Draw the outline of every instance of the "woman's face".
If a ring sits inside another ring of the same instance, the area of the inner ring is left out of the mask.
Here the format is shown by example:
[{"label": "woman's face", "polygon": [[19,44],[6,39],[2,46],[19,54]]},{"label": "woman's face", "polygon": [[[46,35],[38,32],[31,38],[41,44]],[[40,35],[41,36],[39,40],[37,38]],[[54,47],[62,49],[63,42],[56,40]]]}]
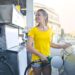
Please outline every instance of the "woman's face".
[{"label": "woman's face", "polygon": [[45,18],[42,12],[40,11],[38,11],[35,16],[35,19],[37,23],[41,23],[45,22]]}]

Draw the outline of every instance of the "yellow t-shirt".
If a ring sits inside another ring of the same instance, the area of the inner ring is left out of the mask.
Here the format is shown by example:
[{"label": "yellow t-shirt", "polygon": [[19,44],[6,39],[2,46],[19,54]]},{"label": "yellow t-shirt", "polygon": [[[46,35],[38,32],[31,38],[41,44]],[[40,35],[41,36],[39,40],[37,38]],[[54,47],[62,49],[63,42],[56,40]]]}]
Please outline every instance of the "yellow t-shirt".
[{"label": "yellow t-shirt", "polygon": [[[40,30],[38,27],[34,27],[29,31],[28,36],[32,37],[34,41],[34,48],[44,55],[46,56],[50,56],[51,54],[50,48],[50,44],[52,39],[53,33],[52,29],[50,27],[48,30],[44,31]],[[37,55],[33,54],[32,55],[32,61],[34,61],[40,59]]]}]

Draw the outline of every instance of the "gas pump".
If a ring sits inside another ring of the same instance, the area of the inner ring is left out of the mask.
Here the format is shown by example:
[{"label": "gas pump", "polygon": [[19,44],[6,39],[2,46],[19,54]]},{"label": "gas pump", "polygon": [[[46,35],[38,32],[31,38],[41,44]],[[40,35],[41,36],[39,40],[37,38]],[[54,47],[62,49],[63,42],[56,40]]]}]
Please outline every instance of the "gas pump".
[{"label": "gas pump", "polygon": [[27,65],[27,56],[26,49],[24,44],[20,44],[21,43],[23,42],[21,42],[19,43],[19,30],[23,30],[24,29],[23,26],[25,24],[24,21],[25,23],[23,16],[20,12],[17,11],[15,6],[11,4],[12,5],[0,5],[0,75],[24,75],[24,72]]}]

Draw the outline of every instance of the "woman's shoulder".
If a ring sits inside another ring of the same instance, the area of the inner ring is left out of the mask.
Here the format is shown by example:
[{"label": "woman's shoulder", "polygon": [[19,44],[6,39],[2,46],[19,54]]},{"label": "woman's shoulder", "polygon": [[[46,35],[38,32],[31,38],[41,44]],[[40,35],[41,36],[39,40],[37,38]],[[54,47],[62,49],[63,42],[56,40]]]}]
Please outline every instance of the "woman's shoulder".
[{"label": "woman's shoulder", "polygon": [[52,31],[54,30],[49,26],[48,27],[50,31]]},{"label": "woman's shoulder", "polygon": [[52,32],[54,34],[55,33],[53,29],[49,26],[48,27],[50,32]]},{"label": "woman's shoulder", "polygon": [[35,26],[31,28],[30,27],[29,31],[34,31],[35,32],[37,27]]}]

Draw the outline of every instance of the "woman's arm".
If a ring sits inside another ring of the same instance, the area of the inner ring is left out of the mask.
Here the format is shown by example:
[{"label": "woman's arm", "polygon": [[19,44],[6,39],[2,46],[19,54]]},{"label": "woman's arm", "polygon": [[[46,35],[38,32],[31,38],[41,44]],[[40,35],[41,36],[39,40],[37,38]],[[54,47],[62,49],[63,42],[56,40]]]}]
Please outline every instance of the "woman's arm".
[{"label": "woman's arm", "polygon": [[46,60],[47,60],[47,58],[39,52],[33,47],[33,43],[34,41],[32,37],[28,37],[27,48],[28,51],[40,57],[41,59]]},{"label": "woman's arm", "polygon": [[63,45],[55,44],[56,43],[51,43],[51,47],[60,49],[63,48],[64,49],[70,46],[72,45],[68,43],[67,43]]}]

